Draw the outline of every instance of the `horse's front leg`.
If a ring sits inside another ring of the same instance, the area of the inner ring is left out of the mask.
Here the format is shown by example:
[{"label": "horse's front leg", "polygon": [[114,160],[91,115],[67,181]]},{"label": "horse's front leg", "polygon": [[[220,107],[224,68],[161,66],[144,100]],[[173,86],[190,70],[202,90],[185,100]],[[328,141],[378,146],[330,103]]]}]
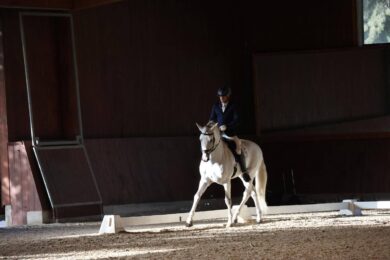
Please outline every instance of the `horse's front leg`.
[{"label": "horse's front leg", "polygon": [[236,211],[235,213],[234,211],[233,220],[232,218],[233,223],[235,223],[237,222],[237,218],[240,212],[242,206],[246,203],[250,196],[252,192],[253,186],[253,185],[252,181],[248,182],[244,181],[245,180],[241,177],[240,177],[245,187],[245,191],[244,191],[242,200],[239,206]]},{"label": "horse's front leg", "polygon": [[231,208],[232,204],[231,197],[231,183],[229,180],[229,182],[223,185],[224,186],[225,194],[225,202],[227,206],[228,212],[228,223],[227,221],[226,227],[231,227],[232,221],[232,215]]},{"label": "horse's front leg", "polygon": [[199,202],[201,197],[207,188],[210,184],[210,182],[206,180],[206,179],[202,177],[200,181],[198,189],[194,196],[194,199],[193,204],[186,221],[186,225],[187,227],[191,227],[193,225],[192,220],[194,214],[197,206]]}]

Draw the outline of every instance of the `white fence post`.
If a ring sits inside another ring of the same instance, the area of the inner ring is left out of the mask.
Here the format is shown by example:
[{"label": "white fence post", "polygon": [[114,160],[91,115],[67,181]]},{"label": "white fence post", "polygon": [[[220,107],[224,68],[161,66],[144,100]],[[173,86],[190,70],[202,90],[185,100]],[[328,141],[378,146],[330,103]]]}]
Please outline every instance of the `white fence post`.
[{"label": "white fence post", "polygon": [[124,230],[123,228],[122,221],[121,217],[117,215],[105,215],[102,222],[99,232],[99,234],[110,233],[117,233]]},{"label": "white fence post", "polygon": [[341,215],[352,216],[360,216],[362,215],[361,210],[361,208],[355,204],[358,201],[355,199],[349,199],[347,200],[343,200],[343,202],[345,202],[347,206],[343,208],[339,211]]}]

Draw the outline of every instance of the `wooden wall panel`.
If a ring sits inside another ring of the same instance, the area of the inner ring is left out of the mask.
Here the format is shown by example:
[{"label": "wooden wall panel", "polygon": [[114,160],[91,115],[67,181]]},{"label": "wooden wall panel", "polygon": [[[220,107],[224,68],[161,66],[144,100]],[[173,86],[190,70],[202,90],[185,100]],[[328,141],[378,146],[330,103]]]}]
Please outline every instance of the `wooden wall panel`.
[{"label": "wooden wall panel", "polygon": [[[197,137],[160,137],[158,138],[134,138],[86,139],[85,142],[93,170],[96,177],[103,201],[103,205],[163,202],[186,201],[191,201],[198,187],[200,178],[199,165],[201,159],[200,144]],[[220,185],[213,183],[201,197],[205,199],[224,198],[224,188]],[[244,189],[240,180],[236,179],[232,181],[232,196],[241,197]],[[251,140],[256,140],[252,135]]]},{"label": "wooden wall panel", "polygon": [[102,197],[104,205],[172,201],[187,200],[191,200],[198,186],[199,176],[198,167],[200,160],[199,144],[197,138],[187,137],[176,137],[174,138],[137,138],[115,139],[86,139],[86,146]]},{"label": "wooden wall panel", "polygon": [[116,2],[122,1],[124,0],[73,0],[73,9],[82,9],[96,7],[96,6],[108,4]]},{"label": "wooden wall panel", "polygon": [[99,204],[100,199],[98,190],[96,189],[92,173],[91,173],[88,162],[82,147],[74,147],[70,146],[65,148],[57,147],[47,149],[43,148],[36,148],[39,161],[41,167],[52,199],[53,204],[57,207],[62,207],[62,205],[67,205],[88,203]]},{"label": "wooden wall panel", "polygon": [[43,182],[33,156],[32,151],[31,142],[27,143],[21,142],[16,142],[8,144],[8,150],[11,192],[12,221],[12,224],[17,225],[22,225],[27,223],[27,211],[36,211],[49,210],[50,208],[46,194],[43,186]]},{"label": "wooden wall panel", "polygon": [[[354,195],[386,193],[390,192],[388,171],[390,167],[388,162],[390,142],[388,138],[377,139],[368,139],[273,142],[262,141],[260,145],[263,150],[269,178],[267,193],[269,202],[274,205],[282,203],[281,198],[288,193],[292,193],[291,172],[293,172],[297,195],[350,194]],[[198,167],[200,155],[197,138],[137,138],[115,139],[86,139],[86,145],[103,200],[103,205],[108,205],[188,200],[192,200],[194,193],[197,188],[199,177]],[[223,188],[218,185],[212,185],[202,198],[223,198]],[[242,194],[242,184],[237,180],[233,180],[232,194],[239,198]]]},{"label": "wooden wall panel", "polygon": [[[108,139],[87,139],[86,143],[102,194],[105,205],[180,200],[192,199],[199,179],[198,166],[200,154],[196,136],[195,120],[201,123],[208,119],[210,107],[215,100],[216,88],[227,83],[232,85],[236,100],[242,105],[244,118],[243,132],[255,133],[255,114],[260,112],[253,107],[253,88],[251,84],[251,52],[258,52],[355,46],[354,1],[309,1],[291,2],[247,1],[240,3],[236,1],[144,0],[130,0],[74,12],[80,80],[84,132],[87,137]],[[342,185],[328,188],[333,192],[386,191],[388,187],[374,179],[364,184],[365,179],[361,177],[352,184],[347,182],[352,175],[363,176],[380,161],[366,152],[365,147],[374,149],[374,154],[383,161],[387,155],[386,147],[373,140],[356,144],[335,142],[304,144],[295,157],[290,155],[297,150],[289,143],[266,143],[264,152],[270,175],[270,192],[277,192],[282,185],[281,174],[293,168],[297,170],[298,192],[326,192],[325,188],[314,188],[322,182],[329,184],[326,173],[330,168],[325,162],[335,168]],[[28,115],[19,27],[17,11],[3,9],[5,62],[9,140],[23,140],[29,138]],[[370,113],[381,110],[384,103],[373,96],[363,108],[351,107],[351,113]],[[344,110],[344,104],[336,97],[330,109],[337,114]],[[285,96],[285,105],[276,97],[273,105],[282,105],[289,109],[297,106]],[[314,94],[308,83],[302,91],[307,98]],[[385,170],[376,167],[374,178],[382,179]],[[217,192],[221,198],[223,194],[221,187],[212,187],[210,193]],[[360,159],[364,160],[364,167],[356,167],[352,164]],[[281,114],[281,119],[290,124],[291,117],[284,118]],[[271,120],[272,113],[267,113],[265,120]],[[308,119],[316,119],[316,115],[310,114]],[[190,136],[164,138],[160,136]],[[344,94],[353,88],[342,89]],[[322,77],[314,77],[315,82]],[[335,152],[340,145],[341,151]],[[359,54],[351,59],[356,60]],[[306,157],[313,160],[307,162]]]},{"label": "wooden wall panel", "polygon": [[23,21],[25,40],[25,47],[28,65],[29,80],[29,84],[32,102],[35,135],[41,139],[74,139],[79,133],[75,78],[74,73],[72,45],[71,24],[70,19],[66,17],[32,16],[23,16]]},{"label": "wooden wall panel", "polygon": [[10,204],[10,185],[9,181],[8,160],[8,153],[7,149],[8,137],[7,111],[6,106],[6,89],[4,73],[4,62],[3,39],[3,30],[1,20],[0,22],[0,178],[1,190],[0,195],[1,205]]},{"label": "wooden wall panel", "polygon": [[64,10],[79,9],[89,8],[120,1],[124,0],[2,0],[0,3],[0,7],[11,8],[22,8],[57,9]]},{"label": "wooden wall panel", "polygon": [[322,0],[280,1],[267,1],[247,0],[240,3],[242,9],[244,24],[245,38],[249,49],[253,52],[260,52],[290,50],[299,50],[316,49],[357,46],[357,42],[358,38],[356,34],[357,21],[356,20],[356,0],[346,0],[342,1],[336,0],[320,1]]},{"label": "wooden wall panel", "polygon": [[386,138],[390,137],[390,116],[384,116],[368,119],[349,121],[342,122],[333,124],[329,124],[311,127],[300,128],[293,130],[276,131],[261,135],[262,139],[268,142],[295,141],[322,140],[347,139],[376,138]]},{"label": "wooden wall panel", "polygon": [[25,82],[23,56],[20,32],[18,12],[15,10],[1,10],[1,17],[3,22],[4,66],[7,103],[7,119],[9,136],[8,137],[10,141],[27,140],[31,138],[29,125],[29,119],[26,87]]},{"label": "wooden wall panel", "polygon": [[49,9],[63,9],[67,10],[71,9],[73,4],[72,0],[2,0],[0,3],[0,7],[23,8],[30,8]]},{"label": "wooden wall panel", "polygon": [[358,196],[362,194],[385,193],[390,193],[390,178],[388,174],[390,167],[389,161],[390,155],[389,151],[390,141],[387,137],[382,139],[366,139],[307,141],[273,142],[264,142],[262,145],[269,175],[269,186],[268,191],[272,194],[280,194],[284,193],[283,174],[285,179],[288,192],[292,193],[291,172],[293,172],[297,194],[354,194]]},{"label": "wooden wall panel", "polygon": [[55,219],[62,219],[70,217],[79,217],[85,215],[85,208],[89,208],[89,215],[101,215],[102,211],[100,193],[96,186],[94,177],[91,171],[87,156],[84,151],[84,147],[71,146],[65,147],[35,148],[39,161],[51,201]]},{"label": "wooden wall panel", "polygon": [[387,111],[388,88],[386,82],[386,66],[384,62],[384,48],[360,48],[358,49],[335,50],[316,52],[281,53],[274,54],[256,55],[254,63],[256,74],[255,80],[256,118],[257,134],[278,130],[341,122],[385,115]]},{"label": "wooden wall panel", "polygon": [[[73,70],[73,59],[70,44],[69,24],[62,23],[54,18],[48,19],[41,18],[41,23],[28,21],[26,28],[29,59],[30,76],[32,86],[36,91],[34,106],[35,106],[35,123],[37,135],[41,137],[63,139],[74,136],[79,133],[78,127],[76,99]],[[14,10],[2,10],[1,14],[4,26],[4,53],[7,106],[9,137],[11,141],[30,139],[29,118],[23,56],[18,11]]]},{"label": "wooden wall panel", "polygon": [[[253,115],[245,103],[249,99],[250,87],[242,85],[243,77],[240,34],[234,11],[230,3],[198,1],[129,1],[82,11],[75,13],[75,20],[78,46],[82,105],[85,133],[87,137],[130,136],[169,136],[194,134],[197,130],[194,126],[195,121],[204,122],[208,120],[211,104],[216,101],[216,89],[224,84],[231,84],[237,100],[245,109],[242,115]],[[250,126],[252,120],[246,120]]]},{"label": "wooden wall panel", "polygon": [[[233,1],[179,1],[138,0],[126,1],[75,12],[75,24],[80,76],[82,109],[86,136],[93,137],[159,136],[191,135],[196,132],[194,121],[203,122],[207,120],[211,104],[215,101],[215,89],[228,82],[233,88],[235,98],[242,108],[243,121],[241,133],[254,133],[253,91],[251,84],[251,51],[271,50],[274,45],[280,50],[303,48],[320,48],[355,44],[345,41],[353,31],[349,16],[353,5],[348,1],[339,4],[339,8],[335,8],[334,1],[321,3],[322,9],[309,5],[285,3],[291,13],[301,12],[306,19],[320,19],[319,22],[306,24],[311,30],[303,26],[296,26],[295,31],[306,35],[303,41],[292,42],[280,39],[280,29],[293,24],[302,24],[301,18],[290,14],[286,17],[283,10],[267,20],[254,11],[266,13],[270,10],[279,9],[277,4],[265,3],[261,6],[254,2],[248,1],[238,4]],[[2,10],[2,17],[4,21],[6,75],[7,87],[10,140],[22,140],[29,137],[27,105],[17,11],[13,10]],[[320,31],[330,31],[322,37],[326,42],[318,41],[316,34]],[[342,28],[333,25],[345,19]],[[286,29],[287,34],[294,30]],[[305,46],[304,41],[310,44]]]},{"label": "wooden wall panel", "polygon": [[[257,51],[307,49],[313,49],[355,45],[354,35],[354,1],[305,1],[290,3],[248,1],[238,4],[233,1],[124,1],[119,3],[81,11],[75,13],[78,42],[79,62],[85,132],[89,137],[183,135],[193,134],[196,130],[193,126],[194,121],[204,121],[208,116],[210,104],[214,101],[215,89],[226,82],[232,85],[237,101],[242,105],[244,118],[243,132],[253,132],[254,113],[250,74],[251,67],[250,52]],[[100,122],[93,118],[97,105]],[[91,97],[93,91],[96,95]]]}]

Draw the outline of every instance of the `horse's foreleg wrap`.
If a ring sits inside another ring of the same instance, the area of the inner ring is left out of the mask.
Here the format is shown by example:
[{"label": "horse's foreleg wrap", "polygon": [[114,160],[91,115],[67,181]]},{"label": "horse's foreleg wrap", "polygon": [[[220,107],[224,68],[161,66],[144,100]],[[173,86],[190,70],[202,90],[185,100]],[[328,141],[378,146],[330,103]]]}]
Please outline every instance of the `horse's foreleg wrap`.
[{"label": "horse's foreleg wrap", "polygon": [[260,206],[257,195],[254,189],[253,191],[252,189],[251,196],[255,204],[257,217],[256,220],[257,223],[260,223],[261,219],[261,213]]},{"label": "horse's foreleg wrap", "polygon": [[194,196],[194,199],[192,207],[187,218],[186,223],[187,226],[191,226],[192,224],[192,219],[195,212],[197,206],[199,202],[201,197],[207,188],[210,184],[211,183],[204,179],[201,179],[199,185],[198,189]]},{"label": "horse's foreleg wrap", "polygon": [[229,182],[225,184],[224,183],[225,197],[225,202],[227,206],[228,212],[228,218],[227,227],[230,227],[232,223],[232,215],[231,208],[232,204],[231,197],[231,183]]}]

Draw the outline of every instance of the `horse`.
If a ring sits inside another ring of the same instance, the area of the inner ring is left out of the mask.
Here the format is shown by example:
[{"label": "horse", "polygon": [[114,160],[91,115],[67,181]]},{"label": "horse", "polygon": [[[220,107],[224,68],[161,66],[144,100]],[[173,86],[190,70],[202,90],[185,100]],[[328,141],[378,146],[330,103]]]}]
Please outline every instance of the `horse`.
[{"label": "horse", "polygon": [[[186,220],[186,226],[189,227],[193,225],[192,220],[197,206],[205,190],[213,183],[223,185],[225,192],[225,201],[228,211],[228,219],[226,227],[231,227],[232,223],[236,223],[242,206],[246,203],[251,195],[256,207],[256,222],[261,223],[261,214],[266,212],[267,204],[265,200],[265,195],[267,180],[267,172],[261,148],[255,143],[248,140],[242,139],[242,151],[244,154],[250,181],[244,181],[243,174],[236,161],[233,152],[229,149],[228,145],[222,138],[222,134],[216,124],[211,122],[204,126],[196,124],[200,132],[200,140],[202,155],[202,159],[199,166],[200,178],[198,189],[194,196],[193,204]],[[243,195],[242,200],[232,217],[231,184],[231,179],[240,178],[245,188]],[[252,183],[255,179],[255,185]]]}]

